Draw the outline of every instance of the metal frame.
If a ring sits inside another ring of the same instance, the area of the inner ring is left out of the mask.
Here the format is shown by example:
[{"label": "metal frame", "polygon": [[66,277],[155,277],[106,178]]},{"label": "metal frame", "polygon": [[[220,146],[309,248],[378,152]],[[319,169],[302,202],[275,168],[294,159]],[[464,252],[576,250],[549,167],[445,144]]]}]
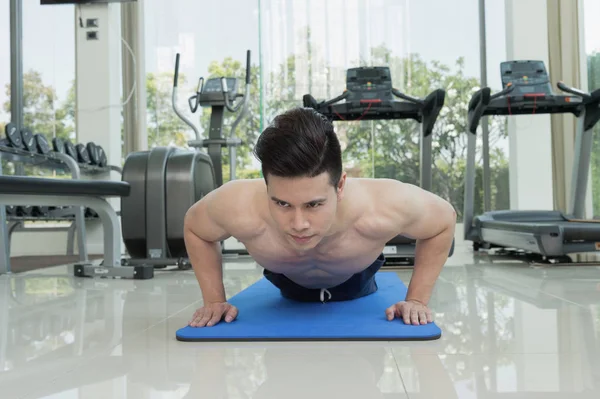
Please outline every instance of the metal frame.
[{"label": "metal frame", "polygon": [[[120,244],[117,240],[120,236],[119,224],[117,214],[107,201],[99,197],[77,196],[43,195],[45,194],[0,194],[0,205],[12,204],[31,205],[60,206],[76,206],[83,207],[87,206],[95,210],[98,214],[102,223],[104,231],[105,249],[104,253],[106,265],[120,265]],[[0,273],[5,273],[11,270],[0,262]],[[0,254],[8,252],[8,248],[0,250]]]},{"label": "metal frame", "polygon": [[10,0],[10,40],[11,54],[10,58],[11,66],[11,120],[16,125],[18,132],[23,126],[23,53],[22,40],[23,34],[22,30],[23,26],[23,15],[22,0]]},{"label": "metal frame", "polygon": [[[129,278],[139,278],[139,269],[135,268],[122,266],[120,256],[121,252],[120,227],[118,217],[114,209],[104,198],[88,196],[67,196],[36,194],[0,194],[0,204],[12,204],[57,206],[66,205],[83,207],[87,206],[97,212],[103,227],[104,251],[104,258],[103,265],[99,266],[88,264],[76,265],[76,276],[120,277]],[[0,245],[0,274],[10,272],[9,248],[4,244],[7,240],[1,240]],[[3,205],[0,209],[4,209]]]},{"label": "metal frame", "polygon": [[[77,237],[79,260],[82,262],[87,262],[89,258],[87,253],[85,223],[85,207],[79,207],[73,211],[75,218],[74,226]],[[11,235],[17,229],[9,229],[7,225],[7,219],[4,205],[0,205],[0,234],[5,240],[4,244],[10,251]],[[81,173],[78,163],[68,155],[59,153],[53,153],[53,157],[64,163],[71,172],[72,178],[76,180],[80,179]],[[67,252],[73,248],[72,235],[69,234],[69,241],[67,248]],[[21,155],[11,154],[11,157],[19,157]],[[3,173],[2,169],[0,165],[0,177]],[[0,149],[0,159],[2,159],[2,152]],[[24,157],[32,156],[29,154]],[[69,228],[71,234],[72,228]],[[7,265],[10,262],[6,260]],[[43,230],[48,232],[48,229]],[[0,267],[0,274],[2,272]],[[14,204],[20,204],[19,202]]]},{"label": "metal frame", "polygon": [[[487,116],[483,116],[481,125],[482,131],[483,175],[484,211],[488,211],[491,210],[491,176],[489,154],[489,133],[488,120]],[[478,4],[479,12],[479,36],[480,58],[480,81],[481,87],[487,87],[487,56],[486,27],[485,0],[479,0]]]},{"label": "metal frame", "polygon": [[475,164],[476,125],[471,126],[471,112],[475,115],[479,112],[495,114],[494,107],[502,107],[501,98],[495,97],[496,105],[488,99],[486,103],[481,97],[478,102],[489,105],[492,111],[479,110],[480,105],[469,111],[469,123],[465,191],[464,214],[464,239],[472,241],[475,251],[481,247],[498,247],[531,252],[533,256],[541,256],[563,259],[568,263],[567,254],[598,251],[597,240],[582,235],[580,240],[566,243],[564,223],[572,223],[584,234],[590,229],[592,234],[600,237],[600,223],[588,223],[574,224],[584,221],[586,194],[590,164],[593,128],[600,118],[600,108],[598,108],[598,93],[589,95],[563,85],[559,82],[559,89],[569,93],[581,93],[583,102],[566,102],[562,104],[575,104],[576,108],[565,109],[563,113],[573,113],[577,120],[572,176],[570,191],[572,201],[567,216],[558,211],[519,211],[513,210],[486,212],[474,218]]}]

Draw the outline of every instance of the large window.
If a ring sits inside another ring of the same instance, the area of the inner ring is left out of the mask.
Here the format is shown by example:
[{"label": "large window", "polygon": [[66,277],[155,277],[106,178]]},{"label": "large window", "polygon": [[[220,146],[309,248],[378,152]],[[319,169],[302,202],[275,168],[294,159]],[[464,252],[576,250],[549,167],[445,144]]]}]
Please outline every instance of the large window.
[{"label": "large window", "polygon": [[[169,145],[185,146],[188,140],[193,138],[193,131],[176,116],[171,105],[171,98],[176,53],[180,53],[179,98],[178,105],[185,115],[198,126],[202,136],[207,139],[211,109],[199,107],[195,114],[191,113],[187,100],[195,92],[199,77],[235,76],[242,79],[240,90],[243,90],[243,80],[245,73],[246,51],[252,50],[252,87],[247,115],[238,127],[236,133],[244,142],[237,152],[237,176],[241,178],[257,175],[257,167],[250,152],[260,130],[259,61],[258,28],[258,2],[239,0],[223,2],[200,2],[192,0],[146,0],[145,5],[145,40],[147,103],[147,121],[148,143],[149,147]],[[231,126],[236,116],[226,111],[223,132],[223,136],[229,136]],[[228,150],[223,148],[223,174],[226,181],[229,175]]]},{"label": "large window", "polygon": [[[485,211],[510,209],[509,170],[509,142],[506,116],[489,116],[488,120],[489,142],[489,192],[490,203],[485,207],[484,191],[482,137],[478,136],[477,171],[475,206],[475,214],[479,214]],[[502,84],[500,76],[500,63],[507,61],[506,50],[506,39],[505,1],[485,0],[486,28],[486,50],[487,72],[487,85],[494,93],[502,90]]]},{"label": "large window", "polygon": [[40,5],[40,1],[23,1],[23,67],[24,125],[36,133],[44,133],[50,141],[54,137],[75,139],[75,123],[74,118],[75,96],[74,88],[75,80],[75,56],[74,5],[50,6]]},{"label": "large window", "polygon": [[[473,89],[479,86],[478,0],[433,1],[383,0],[373,1],[351,0],[265,0],[261,2],[261,25],[262,73],[264,85],[264,118],[266,124],[277,114],[293,106],[301,106],[303,94],[310,94],[318,101],[335,97],[345,90],[345,70],[357,66],[389,66],[395,88],[412,96],[423,97],[437,88],[446,89],[446,101],[433,133],[433,191],[451,201],[458,211],[462,212],[464,165],[466,150],[466,106]],[[351,176],[384,177],[419,184],[420,125],[413,120],[395,121],[358,121],[336,122],[336,128],[343,145],[345,168]]]},{"label": "large window", "polygon": [[[592,91],[600,88],[600,28],[597,22],[594,18],[594,11],[597,16],[600,11],[600,3],[594,0],[584,0],[584,7],[585,51],[587,57],[588,79],[588,90]],[[596,124],[594,131],[591,166],[593,202],[593,214],[595,218],[600,218],[600,125]]]},{"label": "large window", "polygon": [[4,125],[9,122],[11,118],[10,105],[10,59],[10,10],[8,1],[2,1],[0,4],[0,58],[4,61],[0,63],[0,136],[4,137]]}]

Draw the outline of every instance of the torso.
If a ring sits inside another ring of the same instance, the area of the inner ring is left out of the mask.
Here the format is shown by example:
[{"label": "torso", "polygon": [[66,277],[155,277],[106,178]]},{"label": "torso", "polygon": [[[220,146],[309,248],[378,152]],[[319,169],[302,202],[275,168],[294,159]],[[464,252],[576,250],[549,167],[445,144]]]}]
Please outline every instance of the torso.
[{"label": "torso", "polygon": [[294,250],[269,221],[268,200],[264,183],[260,180],[249,180],[247,189],[256,190],[250,212],[247,202],[244,208],[244,222],[236,224],[236,228],[231,229],[231,235],[244,244],[249,254],[262,267],[273,272],[283,274],[298,284],[310,288],[329,288],[340,284],[349,279],[353,274],[361,272],[370,266],[382,252],[387,242],[395,235],[388,226],[372,213],[377,209],[372,198],[365,197],[371,190],[355,187],[361,184],[372,184],[366,179],[352,182],[355,186],[353,190],[347,190],[345,201],[353,204],[347,212],[348,226],[333,239],[304,254]]}]

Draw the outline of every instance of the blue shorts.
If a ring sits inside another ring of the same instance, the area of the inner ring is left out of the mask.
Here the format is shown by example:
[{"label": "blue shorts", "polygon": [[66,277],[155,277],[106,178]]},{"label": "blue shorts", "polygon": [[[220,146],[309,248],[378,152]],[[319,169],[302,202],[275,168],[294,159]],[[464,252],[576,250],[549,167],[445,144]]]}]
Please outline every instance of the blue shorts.
[{"label": "blue shorts", "polygon": [[381,268],[385,261],[385,257],[382,253],[373,263],[373,264],[364,270],[351,276],[348,280],[334,287],[323,289],[306,288],[294,282],[283,274],[275,273],[265,269],[263,274],[273,285],[280,289],[282,296],[289,299],[298,301],[307,302],[345,301],[354,299],[369,295],[377,291],[377,285],[374,277],[377,271]]}]

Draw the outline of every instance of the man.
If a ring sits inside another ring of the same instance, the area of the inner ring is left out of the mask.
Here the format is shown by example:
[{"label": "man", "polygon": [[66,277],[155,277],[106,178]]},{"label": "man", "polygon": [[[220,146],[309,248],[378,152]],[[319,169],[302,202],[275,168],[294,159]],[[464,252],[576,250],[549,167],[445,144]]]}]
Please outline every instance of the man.
[{"label": "man", "polygon": [[371,294],[377,290],[374,276],[384,262],[382,251],[388,241],[400,233],[417,240],[414,270],[405,300],[384,309],[387,319],[401,318],[406,324],[424,324],[432,322],[431,312],[427,307],[434,285],[447,258],[453,241],[456,218],[454,208],[441,198],[416,186],[389,179],[348,178],[342,168],[341,148],[331,122],[311,108],[298,108],[277,116],[269,127],[259,136],[254,153],[260,161],[264,179],[232,181],[213,191],[189,209],[185,219],[184,236],[189,257],[202,292],[204,305],[196,311],[189,325],[196,327],[212,326],[223,320],[230,323],[238,316],[238,309],[226,302],[222,272],[220,241],[232,236],[242,242],[253,259],[264,268],[264,276],[278,288],[283,296],[298,301],[331,301],[350,300]]}]

